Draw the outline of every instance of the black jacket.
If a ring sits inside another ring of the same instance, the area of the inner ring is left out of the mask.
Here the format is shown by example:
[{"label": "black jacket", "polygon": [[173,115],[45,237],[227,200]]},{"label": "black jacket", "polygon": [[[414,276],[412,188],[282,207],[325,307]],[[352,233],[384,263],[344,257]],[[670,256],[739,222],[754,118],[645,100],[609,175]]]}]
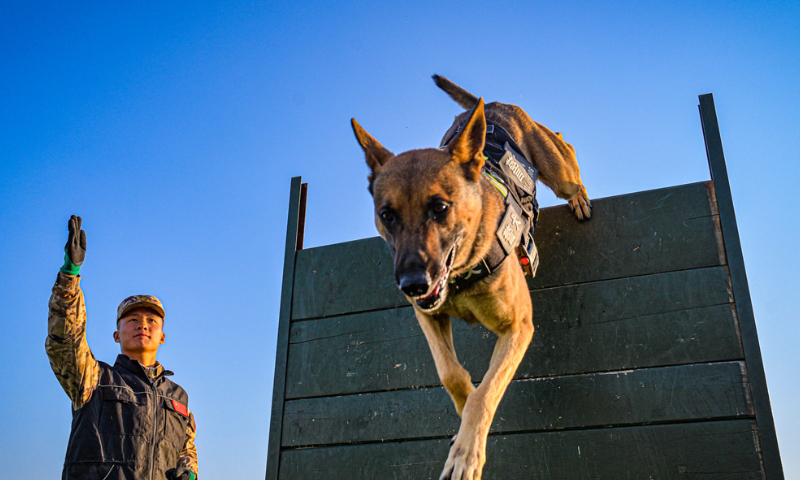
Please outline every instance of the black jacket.
[{"label": "black jacket", "polygon": [[120,354],[113,367],[100,361],[100,381],[90,400],[82,408],[73,411],[72,427],[61,480],[83,480],[87,479],[108,480],[165,480],[165,471],[176,466],[185,442],[188,423],[188,396],[184,389],[166,377],[173,374],[166,369],[151,382],[140,363]]}]

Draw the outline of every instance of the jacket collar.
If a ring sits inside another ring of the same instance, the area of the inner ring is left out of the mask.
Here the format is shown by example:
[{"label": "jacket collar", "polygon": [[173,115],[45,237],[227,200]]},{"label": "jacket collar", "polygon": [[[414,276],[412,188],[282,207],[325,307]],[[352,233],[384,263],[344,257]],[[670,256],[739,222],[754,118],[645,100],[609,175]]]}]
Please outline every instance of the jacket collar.
[{"label": "jacket collar", "polygon": [[[119,366],[131,372],[149,380],[143,365],[139,362],[128,357],[127,355],[119,354],[116,359],[115,366]],[[162,366],[162,370],[156,378],[164,376],[171,376],[175,374],[171,371],[166,369]]]}]

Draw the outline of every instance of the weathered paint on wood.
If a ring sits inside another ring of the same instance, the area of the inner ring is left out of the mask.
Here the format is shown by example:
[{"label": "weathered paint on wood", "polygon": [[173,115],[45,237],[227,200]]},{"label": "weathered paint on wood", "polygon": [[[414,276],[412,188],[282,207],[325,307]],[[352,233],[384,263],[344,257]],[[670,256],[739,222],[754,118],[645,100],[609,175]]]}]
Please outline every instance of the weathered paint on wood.
[{"label": "weathered paint on wood", "polygon": [[379,237],[371,238],[305,250],[298,253],[297,257],[293,309],[293,319],[321,317],[353,312],[366,311],[408,305],[408,302],[393,282],[393,266],[391,256],[385,241]]},{"label": "weathered paint on wood", "polygon": [[[482,476],[487,479],[598,480],[639,480],[643,479],[682,480],[694,478],[736,480],[762,480],[760,457],[753,440],[755,433],[754,423],[746,419],[667,425],[657,425],[490,436],[487,445],[487,461]],[[442,469],[449,450],[449,438],[434,440],[410,441],[291,450],[284,450],[281,460],[281,480],[304,480],[310,478],[364,479],[386,480],[395,479],[436,480]]]},{"label": "weathered paint on wood", "polygon": [[415,318],[411,306],[395,309],[298,322],[292,324],[292,341],[296,342],[289,345],[290,360],[288,364],[286,399],[290,399],[315,396],[334,395],[431,385],[439,385],[439,381],[429,348]]},{"label": "weathered paint on wood", "polygon": [[[736,359],[741,358],[732,310],[727,272],[723,266],[537,290],[532,292],[536,330],[532,344],[517,373],[518,378]],[[286,399],[439,385],[438,379],[428,347],[410,307],[393,309],[292,323]],[[487,368],[496,337],[481,326],[472,326],[454,320],[454,339],[459,358],[478,382]]]},{"label": "weathered paint on wood", "polygon": [[[536,235],[541,261],[537,276],[529,284],[532,289],[720,265],[720,246],[718,242],[718,222],[708,197],[708,188],[704,182],[643,192],[593,201],[593,219],[588,222],[579,223],[566,206],[543,209]],[[393,283],[393,267],[388,249],[382,239],[377,237],[368,239],[306,250],[297,253],[292,319],[316,318],[407,305],[406,301]]]},{"label": "weathered paint on wood", "polygon": [[[745,388],[744,366],[741,361],[621,371],[512,381],[499,407],[492,429],[492,433],[509,433],[686,421],[753,416]],[[453,436],[458,431],[459,420],[448,394],[441,387],[286,401],[282,445],[292,447],[331,444],[360,443],[408,439],[420,439]]]}]

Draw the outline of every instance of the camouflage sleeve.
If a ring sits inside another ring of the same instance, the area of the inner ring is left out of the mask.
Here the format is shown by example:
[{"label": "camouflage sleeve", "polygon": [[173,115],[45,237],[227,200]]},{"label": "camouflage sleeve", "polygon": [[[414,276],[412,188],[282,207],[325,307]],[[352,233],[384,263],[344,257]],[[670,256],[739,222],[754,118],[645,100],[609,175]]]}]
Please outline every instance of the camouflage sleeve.
[{"label": "camouflage sleeve", "polygon": [[182,466],[190,469],[199,477],[197,450],[195,445],[196,429],[195,419],[193,413],[189,410],[189,423],[186,430],[187,437],[178,462],[178,467]]},{"label": "camouflage sleeve", "polygon": [[90,398],[99,381],[99,366],[88,346],[85,333],[86,317],[83,293],[80,288],[80,276],[72,276],[59,272],[49,303],[48,334],[45,346],[51,367],[59,382],[71,400],[74,411],[81,408]]}]

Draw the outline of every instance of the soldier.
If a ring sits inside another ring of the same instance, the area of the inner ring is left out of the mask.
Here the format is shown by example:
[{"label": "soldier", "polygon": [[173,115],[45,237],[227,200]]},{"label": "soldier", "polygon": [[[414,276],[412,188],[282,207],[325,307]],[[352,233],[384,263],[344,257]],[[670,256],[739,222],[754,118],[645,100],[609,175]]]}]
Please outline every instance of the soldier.
[{"label": "soldier", "polygon": [[86,252],[86,236],[81,227],[81,217],[71,216],[68,225],[69,230],[64,266],[60,269],[49,303],[48,335],[46,349],[53,372],[72,402],[73,419],[61,480],[76,479],[196,480],[198,471],[194,418],[188,407],[188,396],[184,389],[166,377],[173,374],[156,361],[157,350],[166,338],[162,330],[165,312],[161,303],[154,295],[136,295],[124,299],[117,310],[117,328],[113,335],[122,350],[113,366],[96,360],[88,346],[85,334],[86,315],[79,273]]}]

